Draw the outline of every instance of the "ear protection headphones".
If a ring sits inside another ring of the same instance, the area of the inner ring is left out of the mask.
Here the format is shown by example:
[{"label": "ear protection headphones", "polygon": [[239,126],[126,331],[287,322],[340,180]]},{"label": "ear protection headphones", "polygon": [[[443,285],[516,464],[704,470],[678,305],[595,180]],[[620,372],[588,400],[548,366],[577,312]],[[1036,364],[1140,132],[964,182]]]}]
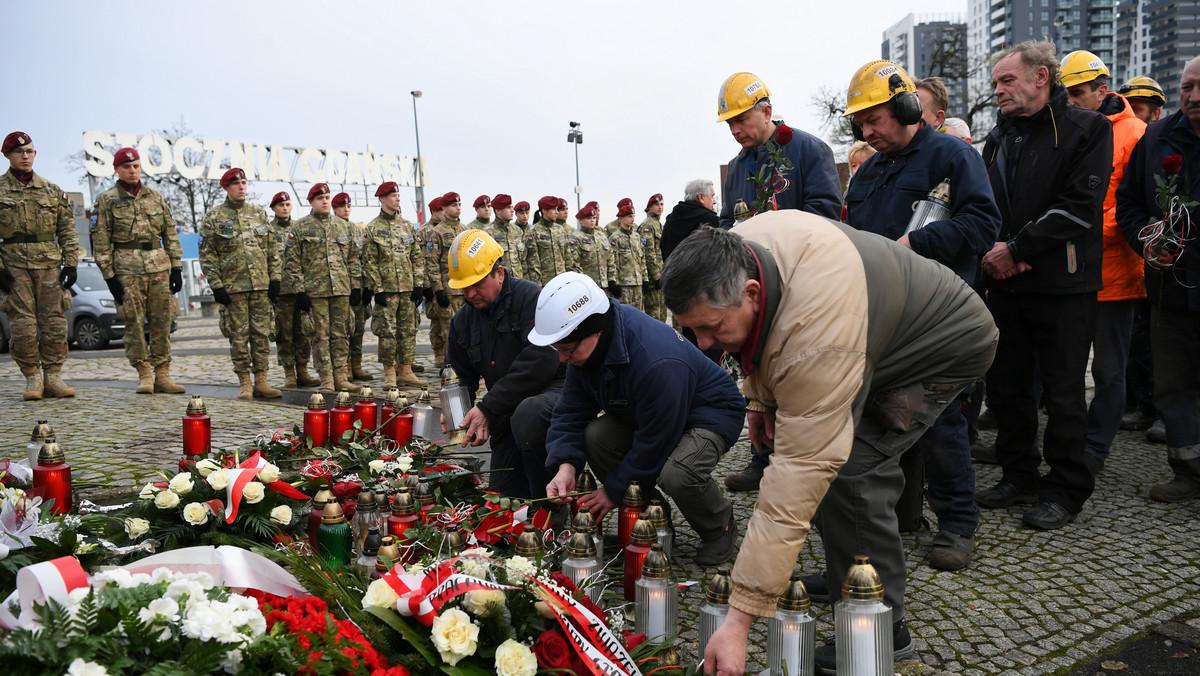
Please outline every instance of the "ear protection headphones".
[{"label": "ear protection headphones", "polygon": [[[906,90],[906,85],[903,79],[897,72],[890,76],[888,83],[889,90],[893,95],[888,102],[889,107],[900,124],[907,126],[920,123],[923,111],[920,100],[915,92]],[[855,139],[859,141],[865,140],[861,126],[851,119],[852,130]]]}]

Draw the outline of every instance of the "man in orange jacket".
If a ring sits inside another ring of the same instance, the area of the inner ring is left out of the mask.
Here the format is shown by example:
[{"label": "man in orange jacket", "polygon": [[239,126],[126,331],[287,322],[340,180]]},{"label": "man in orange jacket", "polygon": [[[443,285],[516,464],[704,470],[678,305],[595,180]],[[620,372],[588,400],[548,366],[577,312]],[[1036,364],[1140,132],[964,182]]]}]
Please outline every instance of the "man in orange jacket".
[{"label": "man in orange jacket", "polygon": [[1092,374],[1095,385],[1094,396],[1089,407],[1085,463],[1095,476],[1101,472],[1121,420],[1126,398],[1125,378],[1136,300],[1145,297],[1142,258],[1128,244],[1117,225],[1116,214],[1116,194],[1132,150],[1147,128],[1124,97],[1108,91],[1109,72],[1103,61],[1089,51],[1070,52],[1063,60],[1061,83],[1066,87],[1070,104],[1100,112],[1108,117],[1113,127],[1113,169],[1104,203],[1103,234],[1102,290],[1098,292],[1097,324],[1093,345]]}]

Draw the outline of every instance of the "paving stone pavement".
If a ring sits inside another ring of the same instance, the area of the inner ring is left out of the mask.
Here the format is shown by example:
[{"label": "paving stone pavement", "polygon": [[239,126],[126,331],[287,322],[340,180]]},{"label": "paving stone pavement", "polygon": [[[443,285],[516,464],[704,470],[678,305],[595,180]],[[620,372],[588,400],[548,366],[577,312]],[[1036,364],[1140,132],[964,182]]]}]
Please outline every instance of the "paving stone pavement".
[{"label": "paving stone pavement", "polygon": [[[1095,492],[1077,521],[1058,532],[1029,531],[1020,526],[1021,508],[982,511],[975,562],[963,572],[940,572],[923,565],[934,533],[928,530],[904,536],[909,562],[908,597],[909,624],[918,648],[918,659],[896,665],[902,674],[1062,674],[1135,636],[1180,615],[1200,611],[1200,536],[1195,528],[1200,502],[1175,505],[1154,504],[1146,496],[1149,486],[1169,478],[1164,447],[1147,443],[1141,433],[1120,432]],[[181,454],[180,423],[187,395],[137,395],[130,389],[81,385],[76,398],[27,403],[20,400],[19,374],[7,355],[0,355],[0,444],[19,459],[36,420],[49,418],[73,468],[85,471],[83,496],[116,500],[155,476],[156,469],[169,473]],[[233,445],[302,420],[299,407],[219,398],[209,404],[216,446]],[[178,355],[174,367],[181,383],[232,385],[234,381],[226,355]],[[101,357],[70,358],[64,370],[67,379],[136,381],[117,346]],[[695,656],[697,613],[704,597],[702,583],[682,592],[680,602],[681,649],[686,656]],[[694,565],[696,535],[680,524],[674,566],[678,579],[704,581],[714,571]],[[746,670],[756,672],[765,667],[766,621],[760,619],[753,626]],[[221,345],[214,319],[182,319],[180,332]],[[718,479],[745,466],[751,450],[744,438],[720,461],[716,473]],[[812,534],[797,563],[808,574],[824,569],[820,535]],[[753,510],[756,493],[731,493],[742,531]],[[832,614],[828,606],[814,605],[818,620],[818,643],[833,637]],[[977,464],[978,486],[987,489],[999,479],[999,467]],[[378,375],[371,346],[366,362]],[[175,349],[193,346],[190,340],[176,342]],[[282,381],[281,371],[275,366],[271,373]],[[428,351],[420,359],[430,366]]]}]

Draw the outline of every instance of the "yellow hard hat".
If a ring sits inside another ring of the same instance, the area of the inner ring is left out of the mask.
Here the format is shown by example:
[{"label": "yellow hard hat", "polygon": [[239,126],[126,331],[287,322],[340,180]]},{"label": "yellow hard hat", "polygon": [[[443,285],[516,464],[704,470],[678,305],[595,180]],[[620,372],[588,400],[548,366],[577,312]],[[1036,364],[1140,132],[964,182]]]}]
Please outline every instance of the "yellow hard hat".
[{"label": "yellow hard hat", "polygon": [[449,269],[449,286],[453,289],[462,289],[476,284],[490,273],[495,263],[503,254],[503,250],[490,234],[478,229],[469,229],[457,235],[450,248]]},{"label": "yellow hard hat", "polygon": [[722,85],[718,97],[718,115],[717,122],[725,121],[753,108],[755,104],[771,95],[769,88],[756,75],[746,72],[738,72],[726,79]]},{"label": "yellow hard hat", "polygon": [[1061,72],[1060,81],[1063,86],[1068,88],[1094,80],[1102,76],[1106,77],[1110,75],[1109,70],[1102,60],[1093,53],[1083,50],[1079,50],[1067,54],[1062,60],[1060,66]]},{"label": "yellow hard hat", "polygon": [[[847,104],[844,117],[850,116],[857,112],[888,102],[899,93],[910,92],[915,96],[916,85],[906,71],[896,63],[886,60],[875,60],[861,67],[852,77],[847,93]],[[904,122],[910,124],[916,122]]]},{"label": "yellow hard hat", "polygon": [[1119,88],[1118,93],[1127,98],[1138,98],[1151,100],[1162,106],[1166,104],[1165,96],[1161,87],[1154,79],[1146,76],[1139,76],[1131,79]]}]

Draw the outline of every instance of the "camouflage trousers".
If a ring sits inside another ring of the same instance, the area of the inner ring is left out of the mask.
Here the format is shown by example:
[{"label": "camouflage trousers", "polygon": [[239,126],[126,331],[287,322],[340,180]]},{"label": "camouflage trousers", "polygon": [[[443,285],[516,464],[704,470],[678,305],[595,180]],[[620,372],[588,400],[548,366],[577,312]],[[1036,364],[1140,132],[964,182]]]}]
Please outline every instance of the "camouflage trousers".
[{"label": "camouflage trousers", "polygon": [[382,366],[392,366],[411,365],[415,358],[416,331],[413,320],[416,313],[414,304],[410,301],[408,292],[386,293],[386,306],[375,305],[371,322],[371,330],[379,338],[378,361]]},{"label": "camouflage trousers", "polygon": [[622,303],[644,311],[644,304],[642,288],[639,284],[631,286],[620,285],[621,295],[618,300]]},{"label": "camouflage trousers", "polygon": [[244,373],[265,371],[269,369],[271,318],[271,307],[266,290],[260,291],[238,292],[229,294],[232,301],[225,309],[230,350],[235,373],[240,374]]},{"label": "camouflage trousers", "polygon": [[661,322],[666,322],[666,309],[662,299],[662,293],[660,289],[651,288],[648,292],[643,292],[643,300],[645,313]]},{"label": "camouflage trousers", "polygon": [[[154,367],[171,362],[170,327],[179,307],[169,289],[169,271],[117,276],[125,290],[124,302],[118,307],[118,315],[124,321],[125,329],[123,340],[126,358],[133,367],[147,360]],[[149,343],[142,328],[148,316]]]},{"label": "camouflage trousers", "polygon": [[[447,345],[450,320],[454,315],[465,303],[465,298],[461,295],[449,295],[450,305],[444,308],[435,301],[426,301],[426,315],[430,321],[430,342],[435,355],[444,358]],[[443,364],[436,364],[437,369],[441,368]]]},{"label": "camouflage trousers", "polygon": [[350,323],[348,327],[349,343],[349,355],[351,359],[361,359],[364,333],[366,321],[372,314],[370,308],[364,303],[369,299],[364,299],[358,306],[350,307]]},{"label": "camouflage trousers", "polygon": [[297,362],[305,363],[309,361],[311,348],[310,339],[303,329],[302,313],[295,308],[295,294],[288,294],[277,297],[274,304],[275,316],[275,339],[277,347],[277,357],[279,365],[283,367],[295,366]]},{"label": "camouflage trousers", "polygon": [[313,331],[311,344],[314,364],[318,372],[349,367],[349,343],[347,330],[349,326],[350,309],[348,296],[333,296],[322,298],[312,298],[312,319]]},{"label": "camouflage trousers", "polygon": [[17,268],[9,266],[8,270],[14,278],[11,291],[0,303],[0,309],[6,312],[10,325],[10,346],[13,359],[27,377],[42,367],[50,370],[60,369],[68,356],[67,329],[65,314],[71,303],[70,293],[61,286],[58,268],[38,269]]}]

